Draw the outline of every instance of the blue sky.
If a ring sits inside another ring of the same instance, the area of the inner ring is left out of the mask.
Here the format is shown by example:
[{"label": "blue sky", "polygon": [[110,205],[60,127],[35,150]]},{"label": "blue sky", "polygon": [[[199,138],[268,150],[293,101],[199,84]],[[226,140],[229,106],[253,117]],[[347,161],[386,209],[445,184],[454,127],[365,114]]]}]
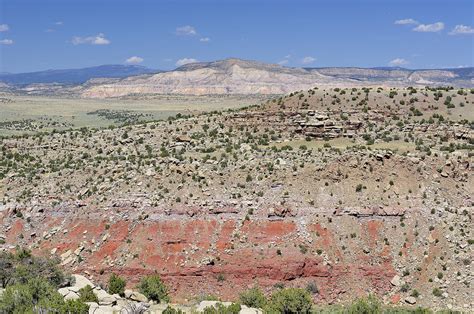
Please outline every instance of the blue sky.
[{"label": "blue sky", "polygon": [[474,0],[339,0],[325,1],[281,0],[157,1],[135,0],[0,0],[0,72],[22,72],[48,69],[75,68],[105,64],[138,64],[159,69],[170,69],[193,60],[206,61],[235,57],[300,67],[353,66],[363,67],[396,66],[411,68],[429,68],[474,66]]}]

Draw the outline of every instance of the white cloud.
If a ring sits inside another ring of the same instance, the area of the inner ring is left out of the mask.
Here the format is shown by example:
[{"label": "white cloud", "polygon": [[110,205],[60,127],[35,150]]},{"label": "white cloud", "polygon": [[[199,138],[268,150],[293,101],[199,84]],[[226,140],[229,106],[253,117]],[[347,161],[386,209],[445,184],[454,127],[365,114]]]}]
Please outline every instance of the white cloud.
[{"label": "white cloud", "polygon": [[291,55],[289,54],[285,56],[284,55],[283,60],[279,61],[278,64],[280,65],[284,65],[288,63],[290,58],[291,58]]},{"label": "white cloud", "polygon": [[456,25],[453,30],[448,34],[451,35],[461,35],[470,34],[474,34],[474,28],[464,25]]},{"label": "white cloud", "polygon": [[130,64],[138,64],[144,61],[144,59],[140,57],[136,56],[133,56],[131,57],[127,59],[126,59],[125,63]]},{"label": "white cloud", "polygon": [[182,58],[184,59],[180,59],[176,62],[176,66],[181,66],[186,64],[198,62],[198,60],[193,58]]},{"label": "white cloud", "polygon": [[9,30],[9,25],[5,24],[0,24],[0,32],[5,32]]},{"label": "white cloud", "polygon": [[398,25],[402,25],[419,24],[419,22],[411,18],[407,18],[409,19],[403,19],[395,21],[394,24]]},{"label": "white cloud", "polygon": [[301,61],[301,63],[305,64],[309,64],[314,62],[315,60],[316,62],[316,58],[309,56],[304,57]]},{"label": "white cloud", "polygon": [[200,38],[200,42],[209,42],[212,40],[208,37],[202,37],[204,38]]},{"label": "white cloud", "polygon": [[189,25],[185,25],[187,26],[183,26],[176,28],[176,33],[177,35],[186,36],[192,36],[197,35],[197,32],[194,27],[193,27]]},{"label": "white cloud", "polygon": [[436,22],[438,23],[428,24],[421,24],[414,28],[413,31],[420,32],[438,32],[444,29],[444,23],[442,22]]},{"label": "white cloud", "polygon": [[63,22],[62,21],[58,21],[54,23],[56,24],[55,25],[59,26],[63,25]]},{"label": "white cloud", "polygon": [[14,43],[13,40],[9,39],[2,39],[4,40],[0,40],[0,44],[5,45],[12,45]]},{"label": "white cloud", "polygon": [[396,58],[392,60],[389,63],[390,66],[401,66],[409,64],[410,63],[406,60],[402,58]]},{"label": "white cloud", "polygon": [[73,45],[85,44],[100,45],[107,45],[111,43],[111,41],[105,38],[105,36],[102,32],[94,36],[84,37],[75,36],[72,40]]}]

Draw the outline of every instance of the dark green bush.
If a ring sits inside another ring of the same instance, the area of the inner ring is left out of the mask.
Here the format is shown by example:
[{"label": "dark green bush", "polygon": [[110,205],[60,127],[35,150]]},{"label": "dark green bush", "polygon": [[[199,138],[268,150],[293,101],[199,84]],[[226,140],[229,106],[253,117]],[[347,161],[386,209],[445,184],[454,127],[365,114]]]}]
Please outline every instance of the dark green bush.
[{"label": "dark green bush", "polygon": [[236,303],[233,303],[228,306],[226,306],[221,303],[217,303],[215,307],[211,306],[204,308],[203,314],[237,314],[240,312],[241,308],[240,304]]},{"label": "dark green bush", "polygon": [[161,313],[164,314],[184,314],[184,312],[183,311],[179,309],[175,309],[169,306]]},{"label": "dark green bush", "polygon": [[94,302],[98,303],[98,298],[94,292],[92,287],[90,285],[86,285],[86,286],[78,290],[80,296],[79,300],[83,302]]},{"label": "dark green bush", "polygon": [[267,300],[265,296],[262,291],[258,287],[254,287],[254,288],[249,289],[241,293],[239,297],[241,303],[247,306],[255,308],[262,308],[266,305]]},{"label": "dark green bush", "polygon": [[25,284],[35,278],[41,278],[46,280],[55,287],[58,287],[67,280],[66,278],[58,266],[58,260],[38,257],[33,256],[29,250],[18,248],[15,253],[0,253],[0,286],[4,287],[15,284]]},{"label": "dark green bush", "polygon": [[310,313],[312,305],[312,300],[310,295],[308,291],[304,289],[296,288],[286,288],[278,290],[272,294],[270,301],[265,308],[264,312],[273,313],[279,313],[290,314],[297,313],[299,314]]},{"label": "dark green bush", "polygon": [[0,299],[0,313],[73,313],[82,314],[88,313],[89,309],[88,305],[79,300],[73,300],[64,301],[62,295],[58,293],[53,285],[45,279],[39,278],[34,278],[25,283],[18,283],[8,286]]},{"label": "dark green bush", "polygon": [[349,313],[358,313],[373,314],[380,313],[382,312],[382,308],[381,304],[375,297],[371,296],[370,296],[366,298],[362,298],[358,299],[349,306]]},{"label": "dark green bush", "polygon": [[168,292],[167,288],[162,281],[159,275],[152,275],[146,277],[142,279],[138,287],[141,293],[145,295],[148,299],[153,300],[157,302],[169,302]]},{"label": "dark green bush", "polygon": [[126,285],[126,281],[122,278],[118,276],[113,273],[109,278],[108,285],[108,293],[113,294],[119,294],[120,296],[124,296],[125,287]]}]

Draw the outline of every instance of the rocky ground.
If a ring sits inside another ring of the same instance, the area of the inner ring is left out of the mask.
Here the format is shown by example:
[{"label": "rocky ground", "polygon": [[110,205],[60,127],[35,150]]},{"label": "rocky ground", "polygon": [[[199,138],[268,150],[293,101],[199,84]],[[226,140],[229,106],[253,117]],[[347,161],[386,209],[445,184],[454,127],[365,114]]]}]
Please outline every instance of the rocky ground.
[{"label": "rocky ground", "polygon": [[[97,302],[86,302],[89,306],[89,314],[135,313],[158,314],[162,313],[166,308],[172,308],[176,310],[180,310],[184,313],[202,313],[207,307],[214,307],[219,303],[228,306],[230,302],[206,301],[202,301],[195,305],[191,306],[187,306],[176,304],[158,303],[147,299],[147,297],[139,292],[133,290],[127,289],[123,296],[116,294],[110,294],[105,290],[92,282],[84,276],[76,274],[72,276],[74,279],[74,284],[66,287],[61,288],[57,291],[63,296],[65,300],[76,300],[80,298],[79,291],[87,286],[91,287],[93,292],[97,297]],[[241,305],[240,314],[262,314],[261,310]]]},{"label": "rocky ground", "polygon": [[0,143],[0,198],[1,248],[8,250],[17,245],[28,246],[38,253],[59,257],[64,267],[77,273],[81,272],[100,282],[104,273],[116,272],[126,277],[132,287],[143,274],[159,272],[169,287],[174,301],[185,302],[211,293],[225,299],[233,299],[242,291],[257,284],[269,293],[275,286],[318,287],[312,290],[314,301],[321,303],[337,303],[370,293],[378,294],[385,302],[473,310],[472,295],[473,194],[474,90],[390,88],[321,89],[315,88],[272,99],[259,106],[187,117],[178,115],[175,119],[100,130],[85,129],[2,139]]}]

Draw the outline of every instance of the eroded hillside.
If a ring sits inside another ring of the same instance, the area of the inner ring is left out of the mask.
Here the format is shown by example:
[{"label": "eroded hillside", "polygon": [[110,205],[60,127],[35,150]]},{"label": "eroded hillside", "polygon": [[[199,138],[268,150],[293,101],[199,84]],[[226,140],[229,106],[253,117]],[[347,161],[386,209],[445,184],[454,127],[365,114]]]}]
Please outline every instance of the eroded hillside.
[{"label": "eroded hillside", "polygon": [[169,72],[151,75],[133,76],[125,79],[99,83],[91,82],[77,91],[82,97],[93,98],[119,97],[129,95],[166,94],[185,94],[190,95],[227,94],[263,94],[267,95],[288,93],[295,90],[311,88],[315,85],[328,87],[367,86],[389,86],[402,87],[415,85],[422,86],[448,85],[462,87],[473,87],[473,73],[472,68],[462,69],[431,70],[414,70],[391,68],[382,69],[378,68],[291,68],[278,65],[237,59],[226,59],[212,62],[203,62],[188,64]]},{"label": "eroded hillside", "polygon": [[2,139],[0,156],[2,247],[9,250],[17,244],[29,246],[39,253],[61,258],[63,266],[101,280],[105,270],[113,270],[129,278],[132,283],[145,273],[159,272],[172,289],[171,294],[177,300],[184,300],[208,293],[232,299],[248,287],[259,285],[268,292],[280,285],[304,287],[311,283],[318,287],[313,292],[314,301],[325,303],[347,300],[370,292],[382,296],[385,301],[472,310],[472,222],[474,185],[472,174],[474,91],[446,89],[390,89],[384,88],[322,89],[314,88],[270,100],[259,106],[187,117],[179,115],[172,120],[97,130],[85,129]]}]

